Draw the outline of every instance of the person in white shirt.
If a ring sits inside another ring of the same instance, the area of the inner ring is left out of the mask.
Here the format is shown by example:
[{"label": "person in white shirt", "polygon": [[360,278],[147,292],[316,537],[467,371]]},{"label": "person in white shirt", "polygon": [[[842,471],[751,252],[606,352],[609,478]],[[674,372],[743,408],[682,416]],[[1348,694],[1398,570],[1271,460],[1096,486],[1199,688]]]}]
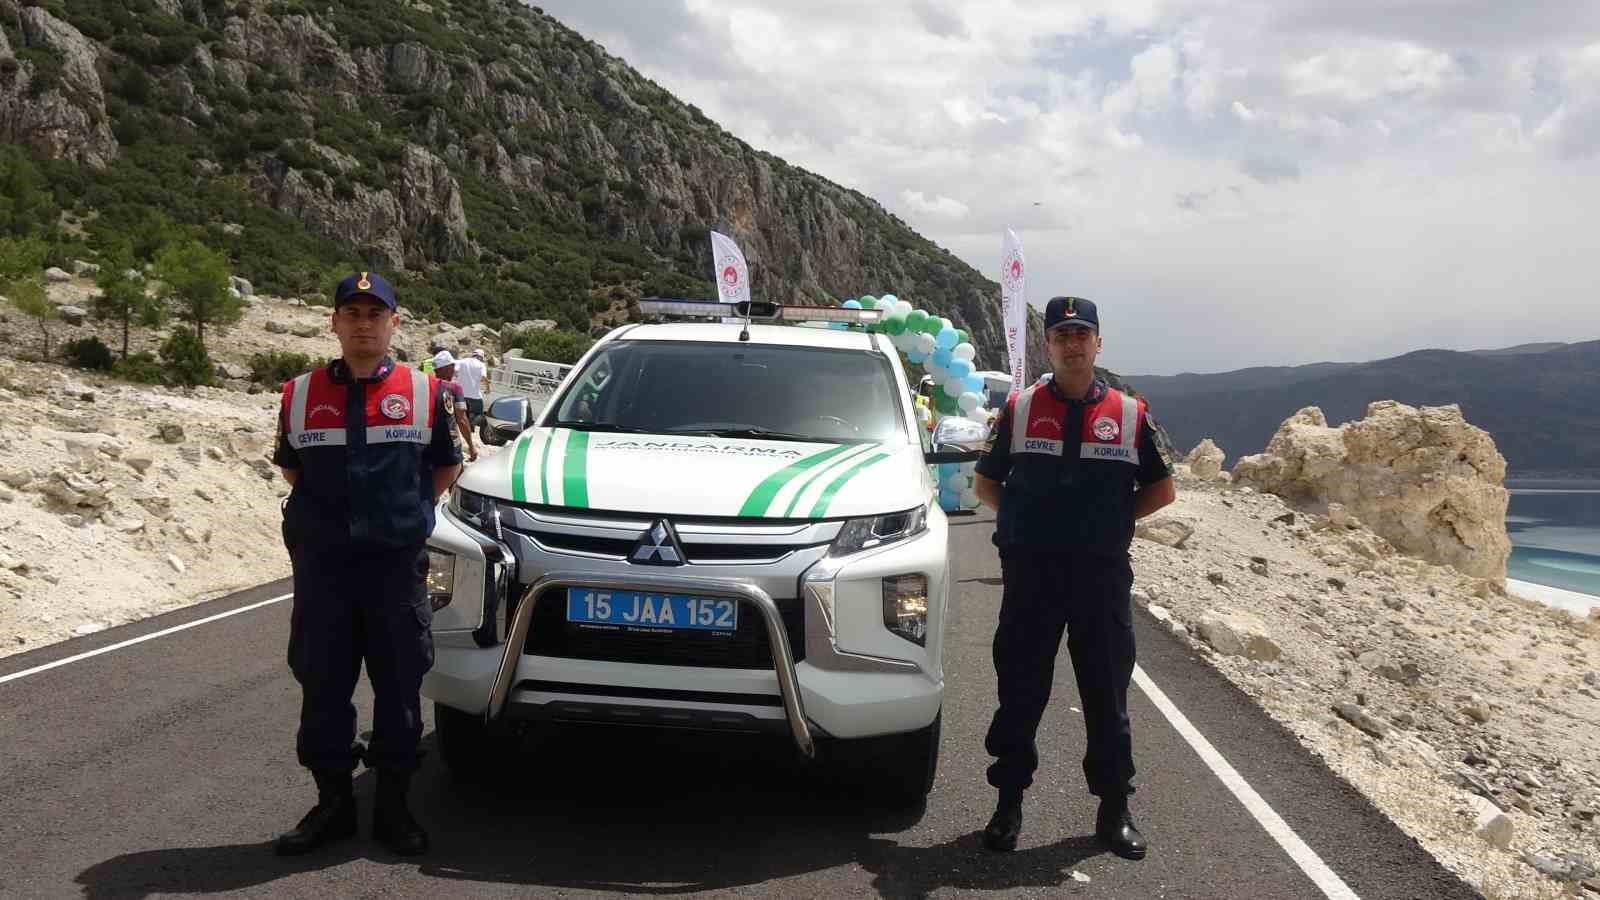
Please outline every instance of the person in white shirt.
[{"label": "person in white shirt", "polygon": [[457,364],[454,380],[461,387],[465,401],[469,420],[475,429],[481,422],[484,414],[484,391],[487,381],[487,368],[484,360],[485,354],[482,349],[475,349],[470,356],[460,359]]}]

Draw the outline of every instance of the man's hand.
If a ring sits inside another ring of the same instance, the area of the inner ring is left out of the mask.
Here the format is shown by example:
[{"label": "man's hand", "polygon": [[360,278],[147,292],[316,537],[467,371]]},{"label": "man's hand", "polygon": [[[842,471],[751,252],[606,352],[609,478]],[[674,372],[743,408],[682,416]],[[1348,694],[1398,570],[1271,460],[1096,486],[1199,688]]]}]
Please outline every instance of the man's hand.
[{"label": "man's hand", "polygon": [[1149,515],[1174,502],[1176,498],[1175,480],[1170,476],[1162,480],[1140,487],[1135,493],[1134,516],[1136,520]]},{"label": "man's hand", "polygon": [[300,469],[285,468],[279,467],[286,482],[293,487],[296,483],[300,473]]},{"label": "man's hand", "polygon": [[974,489],[981,503],[997,511],[999,510],[1003,494],[1003,486],[1001,482],[988,478],[982,474],[974,473]]},{"label": "man's hand", "polygon": [[452,466],[434,469],[432,473],[432,483],[433,497],[436,501],[451,488],[463,470],[463,465],[457,464]]}]

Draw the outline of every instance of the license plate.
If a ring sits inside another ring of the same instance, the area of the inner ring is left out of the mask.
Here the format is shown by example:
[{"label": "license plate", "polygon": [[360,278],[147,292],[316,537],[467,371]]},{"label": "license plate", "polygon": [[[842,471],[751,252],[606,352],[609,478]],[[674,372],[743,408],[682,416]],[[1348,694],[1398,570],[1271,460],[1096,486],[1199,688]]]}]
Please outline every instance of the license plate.
[{"label": "license plate", "polygon": [[662,633],[681,630],[731,634],[736,630],[739,607],[737,600],[683,595],[579,588],[569,588],[567,600],[567,621],[580,627],[607,630]]}]

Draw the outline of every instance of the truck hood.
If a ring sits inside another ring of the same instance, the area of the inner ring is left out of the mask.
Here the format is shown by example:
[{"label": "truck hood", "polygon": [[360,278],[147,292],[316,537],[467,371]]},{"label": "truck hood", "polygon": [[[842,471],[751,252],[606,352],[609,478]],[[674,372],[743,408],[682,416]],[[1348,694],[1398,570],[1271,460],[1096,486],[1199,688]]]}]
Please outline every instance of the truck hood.
[{"label": "truck hood", "polygon": [[917,445],[849,444],[602,433],[559,428],[533,428],[497,454],[470,467],[458,483],[465,490],[515,502],[622,512],[686,516],[817,519],[873,515],[913,508],[928,501],[934,486]]}]

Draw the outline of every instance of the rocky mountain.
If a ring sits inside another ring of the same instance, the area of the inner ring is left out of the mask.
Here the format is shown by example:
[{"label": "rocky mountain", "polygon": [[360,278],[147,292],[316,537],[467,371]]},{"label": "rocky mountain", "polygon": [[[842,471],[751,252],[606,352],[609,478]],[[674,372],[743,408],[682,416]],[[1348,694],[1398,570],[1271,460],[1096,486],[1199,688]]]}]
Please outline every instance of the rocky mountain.
[{"label": "rocky mountain", "polygon": [[1507,463],[1509,476],[1600,471],[1600,406],[1594,402],[1593,386],[1600,383],[1600,341],[1570,344],[1535,344],[1497,350],[1463,352],[1422,350],[1385,360],[1357,364],[1327,363],[1288,368],[1255,368],[1210,375],[1126,376],[1150,400],[1152,409],[1179,447],[1186,448],[1209,436],[1233,458],[1261,452],[1284,420],[1306,406],[1319,406],[1333,424],[1360,418],[1372,402],[1390,399],[1417,407],[1459,404],[1466,420],[1490,433]]},{"label": "rocky mountain", "polygon": [[721,230],[738,240],[751,263],[754,294],[791,303],[831,303],[860,294],[894,293],[969,330],[984,368],[1005,368],[996,285],[865,196],[751,147],[577,33],[516,0],[0,0],[0,138],[25,148],[51,190],[61,216],[40,224],[63,242],[104,243],[104,230],[145,231],[153,208],[173,224],[228,250],[238,270],[263,290],[286,296],[327,290],[330,273],[361,263],[397,275],[407,304],[445,319],[491,323],[548,317],[582,332],[624,321],[641,295],[710,296],[708,231]]}]

